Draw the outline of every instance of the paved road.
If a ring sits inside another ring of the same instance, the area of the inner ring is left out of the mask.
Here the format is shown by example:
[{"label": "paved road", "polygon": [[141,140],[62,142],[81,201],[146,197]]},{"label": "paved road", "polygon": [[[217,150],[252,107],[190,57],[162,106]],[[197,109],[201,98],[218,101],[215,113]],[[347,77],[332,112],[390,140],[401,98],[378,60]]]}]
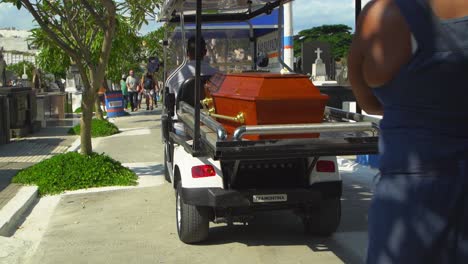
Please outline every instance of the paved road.
[{"label": "paved road", "polygon": [[[34,255],[31,259],[31,263],[220,263],[362,263],[365,253],[367,221],[367,211],[371,194],[369,188],[372,178],[370,172],[360,167],[344,167],[347,171],[343,171],[344,181],[343,211],[342,222],[338,232],[331,238],[316,238],[305,235],[299,218],[289,212],[257,213],[255,220],[246,226],[211,225],[209,241],[200,245],[185,245],[178,240],[175,223],[175,199],[173,191],[169,184],[164,183],[161,169],[146,174],[159,179],[160,184],[152,187],[95,193],[68,195],[62,197],[54,210],[50,210],[50,221]],[[154,163],[156,167],[161,168],[162,155],[158,123],[159,115],[141,115],[137,117],[118,119],[115,123],[126,130],[121,135],[101,140],[96,145],[96,151],[103,151],[123,162],[133,164],[140,162]],[[27,220],[22,232],[27,232],[28,228]]]}]

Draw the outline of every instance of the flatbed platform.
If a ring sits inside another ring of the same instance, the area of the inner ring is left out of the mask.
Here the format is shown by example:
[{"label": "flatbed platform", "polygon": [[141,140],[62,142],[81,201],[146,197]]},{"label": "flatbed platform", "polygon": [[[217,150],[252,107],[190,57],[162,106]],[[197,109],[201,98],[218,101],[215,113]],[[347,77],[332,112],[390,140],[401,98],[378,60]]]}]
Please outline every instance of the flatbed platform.
[{"label": "flatbed platform", "polygon": [[[329,120],[329,122],[318,124],[299,124],[313,132],[320,132],[320,138],[279,139],[259,140],[250,140],[236,139],[233,137],[227,138],[222,138],[223,132],[217,131],[223,127],[215,122],[212,118],[202,114],[201,120],[210,121],[200,127],[200,133],[203,151],[203,155],[207,155],[216,160],[232,160],[255,159],[276,159],[306,157],[374,154],[378,153],[378,125],[368,120],[363,120],[360,122],[341,122],[334,120]],[[189,132],[189,136],[185,137],[171,133],[171,137],[174,142],[184,146],[189,152],[193,152],[190,138],[193,134],[194,120],[193,115],[190,111],[190,106],[186,105],[182,108],[188,111],[179,111],[178,116],[179,120],[184,123],[186,128]],[[292,130],[297,129],[297,125],[281,125],[264,126],[270,129],[270,135],[272,128],[282,129],[282,133],[288,130],[288,126]],[[262,126],[255,126],[256,129]],[[334,117],[338,119],[336,115]]]}]

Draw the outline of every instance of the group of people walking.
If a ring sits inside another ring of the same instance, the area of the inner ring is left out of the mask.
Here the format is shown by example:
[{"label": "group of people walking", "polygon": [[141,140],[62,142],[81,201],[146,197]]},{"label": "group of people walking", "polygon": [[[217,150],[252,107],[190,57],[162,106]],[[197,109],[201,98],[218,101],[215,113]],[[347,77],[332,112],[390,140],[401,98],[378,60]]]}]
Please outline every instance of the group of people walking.
[{"label": "group of people walking", "polygon": [[[141,108],[141,104],[144,97],[146,104],[146,110],[152,110],[157,107],[157,103],[159,99],[160,88],[157,80],[152,74],[148,72],[141,78],[136,77],[134,71],[130,70],[128,76],[123,75],[120,83],[121,89],[124,99],[124,108],[133,112],[137,111]],[[130,103],[130,109],[127,108]]]}]

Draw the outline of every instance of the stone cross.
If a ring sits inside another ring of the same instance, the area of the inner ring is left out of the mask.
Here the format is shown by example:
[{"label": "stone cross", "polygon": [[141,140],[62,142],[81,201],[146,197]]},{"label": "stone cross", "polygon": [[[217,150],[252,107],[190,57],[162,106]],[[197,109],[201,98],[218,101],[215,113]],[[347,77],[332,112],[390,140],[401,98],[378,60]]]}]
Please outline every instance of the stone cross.
[{"label": "stone cross", "polygon": [[314,52],[317,53],[317,59],[320,60],[321,58],[320,54],[324,52],[319,48],[316,48],[318,49]]},{"label": "stone cross", "polygon": [[316,48],[318,49],[314,52],[317,53],[317,58],[312,66],[312,74],[313,80],[318,81],[327,81],[326,66],[323,62],[320,56],[323,52],[320,48]]},{"label": "stone cross", "polygon": [[28,79],[28,75],[26,73],[26,64],[23,64],[23,73],[22,78],[23,80],[27,80]]}]

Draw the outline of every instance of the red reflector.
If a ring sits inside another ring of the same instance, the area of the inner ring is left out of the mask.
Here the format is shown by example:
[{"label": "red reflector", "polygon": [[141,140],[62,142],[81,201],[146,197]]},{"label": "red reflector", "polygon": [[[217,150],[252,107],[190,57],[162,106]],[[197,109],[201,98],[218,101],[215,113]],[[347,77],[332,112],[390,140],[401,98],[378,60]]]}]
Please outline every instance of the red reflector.
[{"label": "red reflector", "polygon": [[192,167],[191,171],[192,173],[192,178],[199,178],[215,176],[216,174],[214,167],[210,165],[199,165],[201,166],[196,166]]},{"label": "red reflector", "polygon": [[317,163],[316,168],[317,172],[335,172],[335,162],[331,161],[323,160],[319,160]]}]

